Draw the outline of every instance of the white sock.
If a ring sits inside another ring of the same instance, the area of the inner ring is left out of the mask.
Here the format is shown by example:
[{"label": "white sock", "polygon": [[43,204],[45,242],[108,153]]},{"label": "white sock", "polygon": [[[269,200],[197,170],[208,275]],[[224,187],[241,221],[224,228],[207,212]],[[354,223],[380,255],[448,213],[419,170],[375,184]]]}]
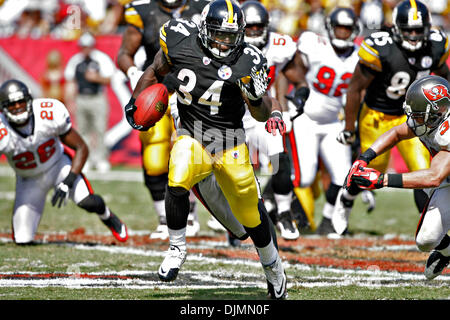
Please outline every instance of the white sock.
[{"label": "white sock", "polygon": [[165,223],[166,219],[165,204],[165,200],[157,200],[159,201],[154,201],[154,207],[156,211],[157,212],[159,217],[159,221],[164,221]]},{"label": "white sock", "polygon": [[323,217],[330,219],[332,218],[333,213],[334,209],[334,205],[329,204],[331,203],[325,202],[322,213]]},{"label": "white sock", "polygon": [[168,228],[169,237],[169,241],[170,245],[172,245],[177,246],[180,250],[185,251],[186,251],[186,227],[179,230],[175,230]]},{"label": "white sock", "polygon": [[292,196],[292,192],[289,192],[291,193],[285,195],[279,194],[274,193],[274,198],[277,205],[278,212],[279,214],[286,211],[290,211],[291,207]]},{"label": "white sock", "polygon": [[265,247],[261,248],[256,247],[257,250],[259,254],[260,261],[263,266],[267,266],[270,265],[275,262],[278,256],[278,252],[274,245],[272,239],[269,244]]},{"label": "white sock", "polygon": [[110,209],[106,206],[105,208],[105,212],[101,215],[99,215],[100,219],[103,220],[107,220],[110,216]]},{"label": "white sock", "polygon": [[447,257],[450,256],[450,245],[445,248],[441,250],[438,250],[441,254]]}]

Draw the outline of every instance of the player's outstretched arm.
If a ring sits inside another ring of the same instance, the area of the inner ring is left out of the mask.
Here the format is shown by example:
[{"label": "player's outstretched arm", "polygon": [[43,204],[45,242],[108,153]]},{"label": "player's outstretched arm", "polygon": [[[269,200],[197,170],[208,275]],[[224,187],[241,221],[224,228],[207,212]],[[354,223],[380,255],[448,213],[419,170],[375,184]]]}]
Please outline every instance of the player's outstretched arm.
[{"label": "player's outstretched arm", "polygon": [[72,161],[72,165],[71,169],[69,173],[55,188],[54,193],[51,199],[52,206],[56,206],[59,208],[66,205],[69,195],[70,190],[73,186],[85,163],[88,156],[88,149],[87,145],[75,129],[71,128],[68,132],[60,136],[61,141],[66,145],[71,148],[75,150],[75,154]]},{"label": "player's outstretched arm", "polygon": [[377,155],[381,154],[395,146],[396,144],[402,140],[410,139],[415,137],[415,135],[405,122],[399,125],[392,128],[383,134],[374,142],[370,148],[375,151]]},{"label": "player's outstretched arm", "polygon": [[87,145],[83,139],[75,129],[71,128],[68,132],[60,137],[62,143],[75,151],[75,154],[72,160],[72,165],[71,172],[77,175],[80,174],[89,154],[89,150]]},{"label": "player's outstretched arm", "polygon": [[375,76],[365,71],[364,70],[359,63],[356,66],[353,74],[347,91],[346,102],[344,109],[345,113],[345,127],[343,131],[339,134],[337,140],[344,144],[350,144],[354,141],[355,137],[355,122],[358,114],[359,108],[361,103],[362,93],[369,85]]},{"label": "player's outstretched arm", "polygon": [[142,38],[142,34],[133,26],[128,26],[123,34],[121,46],[119,50],[117,60],[117,64],[121,71],[126,74],[130,81],[132,89],[135,89],[136,84],[143,72],[140,70],[138,70],[134,63],[134,57],[141,44]]},{"label": "player's outstretched arm", "polygon": [[[429,168],[427,169],[410,172],[401,174],[402,178],[403,188],[420,188],[418,189],[427,188],[438,187],[450,174],[450,151],[442,150],[435,155],[432,160]],[[385,179],[385,186],[388,186],[388,176]]]}]

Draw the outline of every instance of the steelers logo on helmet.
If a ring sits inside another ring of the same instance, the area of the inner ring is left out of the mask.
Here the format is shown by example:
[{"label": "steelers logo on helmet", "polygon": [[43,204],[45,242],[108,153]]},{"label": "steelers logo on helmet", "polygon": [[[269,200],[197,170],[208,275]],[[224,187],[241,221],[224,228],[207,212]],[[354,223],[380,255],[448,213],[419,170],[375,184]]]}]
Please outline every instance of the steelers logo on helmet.
[{"label": "steelers logo on helmet", "polygon": [[411,85],[407,91],[403,107],[406,115],[407,115],[407,124],[417,136],[421,136],[437,128],[450,114],[450,90],[448,82],[442,77],[431,75],[415,81]]},{"label": "steelers logo on helmet", "polygon": [[199,36],[202,44],[212,55],[215,59],[222,59],[228,57],[234,52],[243,44],[245,23],[243,14],[239,6],[232,0],[215,0],[205,6],[201,15],[199,29]]},{"label": "steelers logo on helmet", "polygon": [[398,43],[406,50],[414,52],[424,47],[429,37],[431,25],[431,18],[430,13],[426,5],[419,1],[411,0],[406,0],[399,3],[394,9],[392,14],[393,28],[393,38]]},{"label": "steelers logo on helmet", "polygon": [[245,28],[245,32],[244,41],[255,46],[261,50],[267,43],[269,34],[268,30],[269,26],[269,14],[267,10],[261,2],[254,0],[249,0],[251,1],[246,1],[242,4],[241,8],[244,15],[246,24]]},{"label": "steelers logo on helmet", "polygon": [[4,114],[9,122],[15,125],[22,125],[26,123],[31,116],[32,112],[32,97],[27,86],[19,80],[12,79],[4,82],[0,88],[0,99],[1,109]]},{"label": "steelers logo on helmet", "polygon": [[355,38],[360,34],[361,30],[361,25],[354,11],[350,8],[338,7],[331,12],[326,18],[325,22],[325,26],[332,45],[339,50],[344,50],[353,47]]}]

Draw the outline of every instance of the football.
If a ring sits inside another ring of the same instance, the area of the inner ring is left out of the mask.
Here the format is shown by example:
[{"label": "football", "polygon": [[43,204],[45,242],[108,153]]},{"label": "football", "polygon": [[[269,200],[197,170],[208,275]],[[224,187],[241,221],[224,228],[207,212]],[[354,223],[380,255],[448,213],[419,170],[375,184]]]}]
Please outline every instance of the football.
[{"label": "football", "polygon": [[168,106],[168,91],[165,85],[158,83],[148,87],[140,93],[135,102],[137,109],[134,114],[134,119],[136,124],[146,127],[152,126],[162,118],[166,111]]}]

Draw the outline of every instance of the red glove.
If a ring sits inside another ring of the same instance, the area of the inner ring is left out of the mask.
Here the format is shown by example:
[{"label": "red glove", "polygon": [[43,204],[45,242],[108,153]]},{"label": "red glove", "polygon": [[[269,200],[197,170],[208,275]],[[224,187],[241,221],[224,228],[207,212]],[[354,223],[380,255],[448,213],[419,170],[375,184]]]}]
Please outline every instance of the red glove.
[{"label": "red glove", "polygon": [[372,168],[362,168],[353,173],[351,178],[353,182],[357,184],[360,188],[372,190],[373,189],[378,189],[383,187],[384,174],[379,172],[379,171]]},{"label": "red glove", "polygon": [[362,169],[366,168],[367,166],[367,162],[363,160],[356,160],[353,164],[346,178],[344,183],[344,187],[349,188],[351,183],[353,174],[361,168]]},{"label": "red glove", "polygon": [[275,137],[276,133],[277,128],[281,135],[284,135],[286,132],[286,126],[282,118],[282,114],[278,111],[273,111],[270,117],[267,121],[265,127],[266,131],[273,134]]}]

